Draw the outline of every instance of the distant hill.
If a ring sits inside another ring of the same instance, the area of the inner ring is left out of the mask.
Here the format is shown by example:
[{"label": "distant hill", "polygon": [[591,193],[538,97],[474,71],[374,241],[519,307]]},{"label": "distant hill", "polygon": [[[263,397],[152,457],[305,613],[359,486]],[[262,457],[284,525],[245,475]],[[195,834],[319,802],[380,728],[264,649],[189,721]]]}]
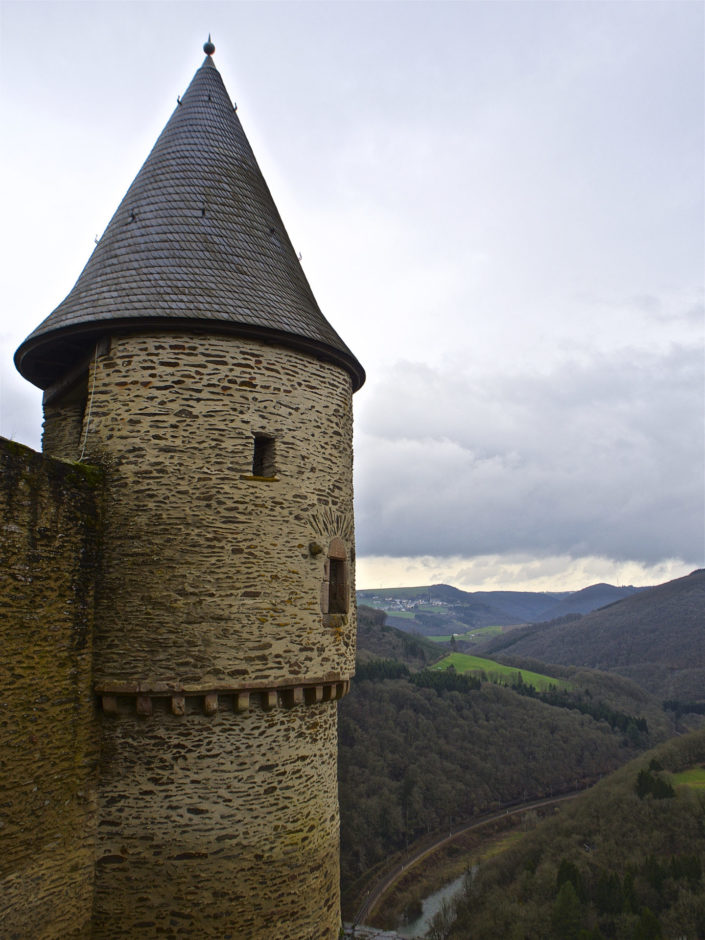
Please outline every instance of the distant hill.
[{"label": "distant hill", "polygon": [[485,655],[494,655],[500,652],[556,664],[583,666],[619,673],[664,699],[705,701],[705,569],[700,569],[683,578],[634,593],[624,599],[566,623],[546,623],[519,629],[488,642],[483,648]]},{"label": "distant hill", "polygon": [[569,601],[571,597],[580,592],[531,592],[509,591],[479,591],[475,592],[461,592],[477,601],[486,603],[502,611],[511,618],[511,623],[530,622],[547,619],[546,612],[552,611],[555,605],[565,601]]},{"label": "distant hill", "polygon": [[586,614],[605,606],[614,603],[645,589],[631,586],[616,587],[606,583],[599,583],[588,587],[564,597],[547,607],[537,619],[550,620],[572,613]]},{"label": "distant hill", "polygon": [[465,591],[443,584],[408,588],[386,588],[362,590],[357,593],[358,602],[386,611],[389,623],[404,631],[428,636],[462,634],[492,626],[506,627],[550,620],[570,613],[583,614],[631,595],[642,589],[629,586],[617,587],[607,584],[596,584],[575,592]]}]

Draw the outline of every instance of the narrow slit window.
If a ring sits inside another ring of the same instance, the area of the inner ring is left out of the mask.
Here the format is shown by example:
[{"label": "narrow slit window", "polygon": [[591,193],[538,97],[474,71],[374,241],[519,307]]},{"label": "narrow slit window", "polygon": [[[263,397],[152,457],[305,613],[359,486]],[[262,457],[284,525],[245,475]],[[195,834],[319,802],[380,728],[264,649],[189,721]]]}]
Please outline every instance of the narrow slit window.
[{"label": "narrow slit window", "polygon": [[255,435],[252,466],[252,475],[259,477],[273,477],[275,474],[274,451],[274,438],[266,435]]},{"label": "narrow slit window", "polygon": [[330,614],[345,614],[348,610],[348,598],[345,560],[331,557],[329,560],[329,601],[328,610]]}]

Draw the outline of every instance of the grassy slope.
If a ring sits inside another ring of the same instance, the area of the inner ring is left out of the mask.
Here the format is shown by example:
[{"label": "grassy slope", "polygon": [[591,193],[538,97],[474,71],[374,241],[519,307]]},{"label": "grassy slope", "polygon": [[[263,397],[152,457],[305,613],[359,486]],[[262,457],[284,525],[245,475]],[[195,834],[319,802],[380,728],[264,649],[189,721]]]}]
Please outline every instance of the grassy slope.
[{"label": "grassy slope", "polygon": [[705,790],[705,767],[698,767],[678,773],[672,775],[671,781],[674,786],[684,785],[699,789]]},{"label": "grassy slope", "polygon": [[451,653],[433,667],[435,669],[446,669],[453,667],[458,673],[475,672],[484,672],[487,677],[499,682],[510,685],[516,682],[520,674],[525,684],[532,684],[536,689],[543,690],[548,689],[551,684],[565,689],[571,687],[568,682],[535,672],[501,664],[492,660],[461,653]]}]

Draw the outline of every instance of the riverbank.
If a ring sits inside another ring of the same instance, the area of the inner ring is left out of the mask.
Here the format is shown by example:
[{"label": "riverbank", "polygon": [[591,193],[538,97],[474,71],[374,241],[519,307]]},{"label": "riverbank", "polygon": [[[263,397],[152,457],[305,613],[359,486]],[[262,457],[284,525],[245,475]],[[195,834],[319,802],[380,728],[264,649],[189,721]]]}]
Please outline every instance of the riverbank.
[{"label": "riverbank", "polygon": [[461,876],[475,864],[502,851],[530,829],[534,828],[539,817],[535,809],[506,815],[486,824],[481,828],[462,833],[409,869],[381,899],[368,918],[368,923],[383,930],[392,930],[417,918],[421,912],[422,900]]}]

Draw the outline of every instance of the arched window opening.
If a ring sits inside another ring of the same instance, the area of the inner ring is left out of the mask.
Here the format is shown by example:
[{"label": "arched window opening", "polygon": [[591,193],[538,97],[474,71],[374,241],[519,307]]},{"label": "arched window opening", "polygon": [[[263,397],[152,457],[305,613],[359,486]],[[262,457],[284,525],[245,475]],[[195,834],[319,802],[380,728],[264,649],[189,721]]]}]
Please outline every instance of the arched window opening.
[{"label": "arched window opening", "polygon": [[330,558],[329,583],[329,601],[328,608],[330,614],[344,614],[348,612],[348,594],[346,581],[345,560],[336,558]]},{"label": "arched window opening", "polygon": [[348,565],[345,544],[342,539],[336,536],[331,540],[325,565],[324,580],[322,595],[322,609],[329,625],[333,625],[332,617],[346,615],[349,611],[349,597],[350,591]]}]

